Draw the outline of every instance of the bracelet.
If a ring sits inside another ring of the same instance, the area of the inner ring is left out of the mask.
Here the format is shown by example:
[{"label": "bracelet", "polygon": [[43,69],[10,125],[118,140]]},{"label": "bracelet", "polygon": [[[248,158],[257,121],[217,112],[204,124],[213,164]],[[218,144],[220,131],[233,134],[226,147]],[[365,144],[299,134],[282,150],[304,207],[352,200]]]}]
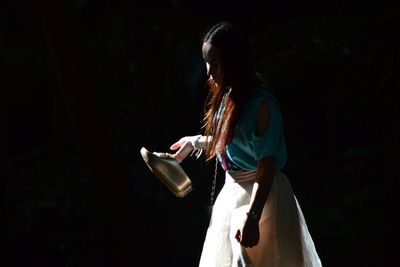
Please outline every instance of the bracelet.
[{"label": "bracelet", "polygon": [[249,211],[251,212],[247,212],[247,215],[252,219],[256,221],[258,221],[260,219],[260,215],[257,214],[253,211]]},{"label": "bracelet", "polygon": [[200,149],[202,148],[198,147],[198,143],[199,139],[203,136],[201,135],[197,135],[193,137],[191,141],[191,144],[194,149]]},{"label": "bracelet", "polygon": [[203,149],[199,148],[198,145],[198,140],[203,136],[201,135],[197,135],[193,137],[190,142],[191,142],[191,144],[193,148],[193,150],[191,154],[189,155],[191,156],[195,155],[197,159],[201,156]]},{"label": "bracelet", "polygon": [[194,148],[191,153],[190,156],[190,157],[194,155],[195,155],[197,159],[200,158],[201,155],[203,151],[203,149]]}]

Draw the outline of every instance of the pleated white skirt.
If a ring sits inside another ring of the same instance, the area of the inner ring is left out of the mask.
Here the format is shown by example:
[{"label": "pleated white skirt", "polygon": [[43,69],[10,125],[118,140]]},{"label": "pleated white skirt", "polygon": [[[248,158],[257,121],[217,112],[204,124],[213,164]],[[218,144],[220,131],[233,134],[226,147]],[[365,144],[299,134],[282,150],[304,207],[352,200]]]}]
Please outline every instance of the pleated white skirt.
[{"label": "pleated white skirt", "polygon": [[283,173],[277,172],[274,177],[273,184],[259,223],[260,235],[259,243],[251,248],[243,248],[235,238],[236,231],[243,227],[249,208],[250,199],[257,171],[241,172],[226,172],[225,183],[215,202],[210,222],[202,252],[199,267],[318,267],[322,266],[313,241],[307,227],[306,222],[288,179]]}]

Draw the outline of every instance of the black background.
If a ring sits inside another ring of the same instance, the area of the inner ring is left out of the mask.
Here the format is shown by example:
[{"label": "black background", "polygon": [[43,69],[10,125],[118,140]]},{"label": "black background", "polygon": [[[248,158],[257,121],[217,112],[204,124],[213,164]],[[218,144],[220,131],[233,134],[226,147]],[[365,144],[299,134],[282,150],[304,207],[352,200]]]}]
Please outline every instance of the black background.
[{"label": "black background", "polygon": [[[207,92],[205,69],[201,56],[201,36],[212,24],[225,19],[240,23],[249,32],[259,71],[275,91],[282,105],[289,158],[284,171],[291,181],[324,266],[390,266],[396,255],[397,225],[394,216],[398,210],[396,196],[398,181],[397,166],[399,123],[399,9],[389,3],[374,1],[266,1],[262,4],[257,2],[201,1],[79,1],[2,1],[0,7],[0,70],[2,118],[6,129],[3,139],[2,187],[4,196],[2,219],[5,266],[182,266],[197,266],[209,218],[207,210],[214,165],[190,158],[181,163],[192,179],[194,191],[181,200],[165,189],[149,171],[140,157],[139,150],[143,146],[153,151],[168,151],[169,146],[183,136],[200,133],[203,103]],[[222,186],[223,174],[219,169],[218,186]]]}]

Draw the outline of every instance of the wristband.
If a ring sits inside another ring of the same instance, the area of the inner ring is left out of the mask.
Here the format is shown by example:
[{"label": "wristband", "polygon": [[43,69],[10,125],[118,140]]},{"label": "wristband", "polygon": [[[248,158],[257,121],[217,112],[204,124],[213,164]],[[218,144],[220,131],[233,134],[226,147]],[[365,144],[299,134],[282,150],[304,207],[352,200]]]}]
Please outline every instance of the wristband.
[{"label": "wristband", "polygon": [[247,212],[247,215],[252,219],[256,221],[258,221],[260,219],[260,215],[257,214],[253,211],[249,211],[251,212]]}]

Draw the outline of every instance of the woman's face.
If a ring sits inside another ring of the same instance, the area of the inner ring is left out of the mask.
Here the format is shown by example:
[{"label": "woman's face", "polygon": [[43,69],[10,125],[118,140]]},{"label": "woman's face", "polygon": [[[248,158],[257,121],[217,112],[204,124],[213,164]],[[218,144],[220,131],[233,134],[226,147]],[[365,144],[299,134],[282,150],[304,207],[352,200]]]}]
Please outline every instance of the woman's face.
[{"label": "woman's face", "polygon": [[207,75],[218,85],[218,84],[220,77],[220,54],[219,49],[214,46],[209,42],[204,42],[202,48],[203,59],[205,60],[206,64],[207,71]]}]

